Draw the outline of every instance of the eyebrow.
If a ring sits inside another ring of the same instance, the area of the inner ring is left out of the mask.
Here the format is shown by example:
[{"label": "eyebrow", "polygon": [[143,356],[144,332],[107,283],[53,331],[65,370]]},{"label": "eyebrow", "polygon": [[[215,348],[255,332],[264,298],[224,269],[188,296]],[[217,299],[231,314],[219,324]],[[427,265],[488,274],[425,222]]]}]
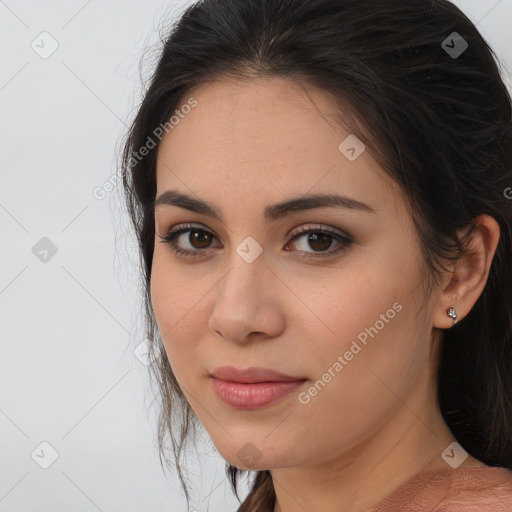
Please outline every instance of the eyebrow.
[{"label": "eyebrow", "polygon": [[[339,207],[371,213],[376,213],[375,210],[365,203],[346,196],[335,194],[315,194],[289,199],[283,202],[267,206],[264,212],[265,219],[270,222],[275,221],[293,213],[314,209],[328,207]],[[174,190],[168,190],[160,195],[156,200],[154,204],[154,208],[165,205],[175,206],[201,214],[207,215],[223,222],[222,215],[220,211],[215,205]]]}]

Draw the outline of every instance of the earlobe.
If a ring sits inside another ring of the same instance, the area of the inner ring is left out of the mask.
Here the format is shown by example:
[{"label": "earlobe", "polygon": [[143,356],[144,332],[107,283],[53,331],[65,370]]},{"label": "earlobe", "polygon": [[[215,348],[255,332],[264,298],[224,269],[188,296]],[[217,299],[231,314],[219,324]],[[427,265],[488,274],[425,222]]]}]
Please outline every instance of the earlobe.
[{"label": "earlobe", "polygon": [[447,329],[452,327],[459,322],[460,316],[455,306],[449,306],[443,309],[437,308],[434,316],[434,320],[433,324],[436,328]]},{"label": "earlobe", "polygon": [[455,325],[456,322],[457,324],[457,316],[456,309],[453,307],[451,307],[447,309],[447,315],[453,319]]},{"label": "earlobe", "polygon": [[475,219],[475,226],[466,243],[466,251],[450,272],[448,282],[439,298],[434,317],[434,326],[440,328],[450,328],[465,317],[471,310],[484,290],[500,236],[500,229],[496,220],[488,215],[483,215]]}]

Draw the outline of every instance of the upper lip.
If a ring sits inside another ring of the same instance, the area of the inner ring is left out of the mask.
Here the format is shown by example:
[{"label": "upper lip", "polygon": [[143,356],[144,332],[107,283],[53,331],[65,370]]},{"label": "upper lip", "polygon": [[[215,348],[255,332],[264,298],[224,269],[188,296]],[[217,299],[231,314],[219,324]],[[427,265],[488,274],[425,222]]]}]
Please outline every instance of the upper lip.
[{"label": "upper lip", "polygon": [[271,382],[292,381],[297,381],[306,380],[305,378],[290,376],[274,370],[260,367],[252,367],[244,369],[238,369],[231,366],[224,366],[216,369],[211,373],[211,376],[217,379],[234,382],[245,383]]}]

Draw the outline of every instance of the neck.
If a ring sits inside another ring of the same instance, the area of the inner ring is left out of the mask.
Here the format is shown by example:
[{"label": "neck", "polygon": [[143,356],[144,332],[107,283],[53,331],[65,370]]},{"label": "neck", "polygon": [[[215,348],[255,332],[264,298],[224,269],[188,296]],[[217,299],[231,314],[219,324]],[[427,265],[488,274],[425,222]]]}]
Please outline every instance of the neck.
[{"label": "neck", "polygon": [[[370,509],[395,489],[411,478],[423,472],[451,468],[440,455],[455,440],[435,403],[428,408],[422,408],[420,404],[401,407],[394,418],[372,436],[341,455],[307,467],[282,468],[271,470],[276,496],[275,512],[292,512],[296,511],[319,512],[332,512],[346,510],[353,512],[364,512]],[[462,466],[474,466],[483,465],[470,456]],[[427,417],[421,412],[421,419],[414,411],[430,411]]]}]

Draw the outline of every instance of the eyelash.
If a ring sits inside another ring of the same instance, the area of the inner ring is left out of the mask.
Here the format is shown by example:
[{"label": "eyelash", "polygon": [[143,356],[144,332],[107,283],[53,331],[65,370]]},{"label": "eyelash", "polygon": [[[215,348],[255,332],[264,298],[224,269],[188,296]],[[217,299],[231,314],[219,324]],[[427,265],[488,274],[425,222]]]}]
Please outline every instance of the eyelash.
[{"label": "eyelash", "polygon": [[[336,241],[340,242],[339,248],[333,251],[317,253],[310,253],[306,251],[294,251],[304,258],[314,258],[331,257],[340,253],[352,245],[353,241],[348,237],[329,229],[306,227],[304,226],[292,232],[290,243],[300,238],[306,234],[314,233],[317,234],[326,234],[332,236]],[[177,255],[184,257],[196,257],[198,254],[206,252],[208,249],[194,251],[190,250],[182,249],[176,246],[175,239],[181,234],[194,231],[208,234],[214,236],[211,232],[198,226],[191,224],[186,224],[170,230],[164,235],[157,234],[163,243],[168,245],[173,249]]]}]

